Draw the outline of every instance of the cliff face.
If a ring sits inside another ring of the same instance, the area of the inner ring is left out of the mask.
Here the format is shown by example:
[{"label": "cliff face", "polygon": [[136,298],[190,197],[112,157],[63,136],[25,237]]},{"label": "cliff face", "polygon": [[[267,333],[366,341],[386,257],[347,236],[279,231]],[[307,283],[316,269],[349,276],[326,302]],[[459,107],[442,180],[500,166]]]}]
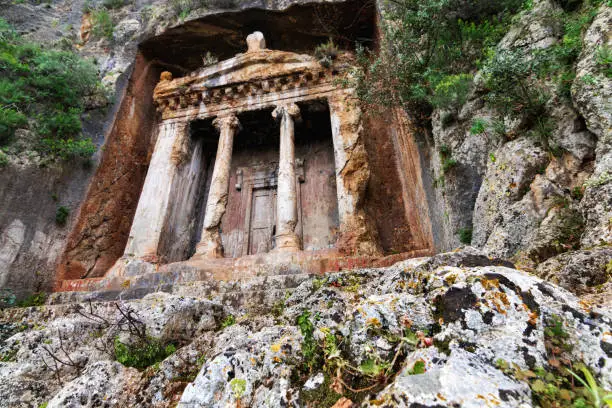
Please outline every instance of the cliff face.
[{"label": "cliff face", "polygon": [[[485,102],[483,72],[477,73],[466,103],[454,112],[437,109],[432,113],[430,139],[424,138],[433,187],[429,186],[430,208],[439,247],[447,250],[467,243],[482,248],[489,254],[515,260],[524,268],[534,271],[541,262],[566,252],[562,259],[571,258],[573,250],[581,250],[575,256],[584,256],[586,251],[596,258],[609,245],[612,228],[609,217],[612,207],[610,192],[610,139],[612,132],[609,104],[611,90],[609,77],[597,64],[596,50],[610,46],[610,7],[604,4],[599,7],[590,27],[586,30],[569,97],[559,96],[556,83],[544,81],[542,87],[553,96],[545,106],[545,114],[551,118],[546,131],[549,146],[554,146],[552,153],[521,127],[524,117],[502,120],[506,137],[496,136],[496,126],[500,126],[495,113]],[[533,9],[523,13],[496,48],[502,52],[522,51],[534,55],[562,42],[559,26],[561,22],[554,17],[562,11],[555,2],[535,1]],[[601,262],[595,262],[599,279],[583,281],[590,287],[607,281],[606,265],[609,255]],[[453,159],[453,166],[445,170],[443,161]],[[563,271],[559,270],[559,276],[549,278],[564,280]]]}]

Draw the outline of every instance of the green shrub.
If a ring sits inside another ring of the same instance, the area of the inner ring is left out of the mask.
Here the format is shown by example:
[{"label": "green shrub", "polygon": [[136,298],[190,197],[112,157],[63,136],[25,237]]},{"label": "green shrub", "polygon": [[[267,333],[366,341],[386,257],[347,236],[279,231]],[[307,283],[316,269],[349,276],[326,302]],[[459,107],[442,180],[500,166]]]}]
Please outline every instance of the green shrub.
[{"label": "green shrub", "polygon": [[172,344],[164,344],[158,339],[148,336],[145,340],[139,341],[134,344],[126,344],[122,342],[116,336],[114,343],[114,348],[116,360],[125,366],[129,367],[133,367],[141,370],[160,362],[176,351],[176,347]]},{"label": "green shrub", "polygon": [[608,78],[612,78],[612,48],[607,45],[603,45],[597,49],[596,62],[600,69],[604,74]]},{"label": "green shrub", "polygon": [[6,153],[2,150],[0,150],[0,167],[3,167],[7,165],[8,163],[8,157]]},{"label": "green shrub", "polygon": [[325,43],[321,44],[315,48],[314,53],[315,56],[323,66],[328,67],[332,65],[333,61],[337,59],[339,52],[338,48],[331,38]]},{"label": "green shrub", "polygon": [[16,129],[27,126],[27,120],[26,116],[22,113],[11,108],[7,107],[0,107],[0,145],[7,143],[13,136]]},{"label": "green shrub", "polygon": [[357,48],[358,62],[361,70],[355,73],[357,95],[364,103],[372,105],[403,105],[410,104],[423,107],[433,104],[441,108],[451,108],[447,105],[460,104],[469,89],[469,76],[482,62],[486,50],[498,42],[508,29],[511,16],[520,9],[523,0],[503,0],[494,2],[481,0],[467,2],[459,0],[404,0],[394,3],[394,7],[386,11],[382,26],[384,33],[380,55],[376,56],[362,47]]},{"label": "green shrub", "polygon": [[61,206],[57,208],[55,218],[56,223],[61,226],[65,225],[68,217],[70,213],[70,211],[67,207],[63,206]]},{"label": "green shrub", "polygon": [[470,129],[470,133],[476,135],[482,134],[485,133],[487,125],[488,125],[487,121],[481,118],[474,118]]},{"label": "green shrub", "polygon": [[234,316],[230,314],[221,322],[221,328],[223,329],[233,325],[236,323],[236,320]]},{"label": "green shrub", "polygon": [[47,297],[46,293],[42,292],[38,292],[28,296],[28,297],[18,302],[17,301],[17,306],[20,307],[27,307],[40,306],[44,305]]},{"label": "green shrub", "polygon": [[458,231],[459,238],[460,242],[467,245],[471,244],[472,238],[472,228],[467,227],[465,228],[460,228]]},{"label": "green shrub", "polygon": [[86,159],[92,156],[95,152],[97,148],[90,138],[84,138],[80,139],[70,139],[66,140],[60,139],[42,139],[39,150],[44,153],[64,159],[79,158]]},{"label": "green shrub", "polygon": [[106,9],[96,9],[91,12],[92,24],[92,33],[94,37],[99,38],[106,38],[112,40],[113,36],[114,26],[111,15],[109,13]]},{"label": "green shrub", "polygon": [[81,156],[91,156],[96,148],[90,140],[81,138],[81,115],[84,109],[83,104],[85,97],[99,91],[100,85],[96,66],[91,62],[80,57],[72,51],[44,48],[37,44],[27,41],[14,32],[4,19],[0,19],[0,145],[8,143],[18,128],[28,128],[28,118],[35,119],[29,122],[36,124],[29,130],[41,138],[39,143],[33,147],[41,153],[66,158]]},{"label": "green shrub", "polygon": [[57,111],[51,114],[39,115],[36,129],[39,134],[45,137],[53,137],[61,139],[68,138],[79,134],[81,131],[80,110],[77,108],[71,108],[67,111]]},{"label": "green shrub", "polygon": [[469,74],[452,74],[443,77],[435,86],[429,99],[430,103],[435,107],[457,109],[465,103],[473,81],[473,75]]}]

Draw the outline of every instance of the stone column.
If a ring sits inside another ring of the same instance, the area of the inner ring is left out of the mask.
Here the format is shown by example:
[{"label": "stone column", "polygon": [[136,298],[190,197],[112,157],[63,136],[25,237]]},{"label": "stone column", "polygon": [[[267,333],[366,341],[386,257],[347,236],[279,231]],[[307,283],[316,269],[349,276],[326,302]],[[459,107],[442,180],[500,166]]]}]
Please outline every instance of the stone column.
[{"label": "stone column", "polygon": [[281,122],[280,127],[280,150],[279,169],[277,191],[277,215],[276,238],[276,250],[281,251],[296,251],[300,250],[300,240],[295,232],[295,228],[297,224],[297,198],[295,164],[294,127],[294,121],[299,120],[300,111],[297,105],[293,104],[278,106],[272,113],[273,117]]},{"label": "stone column", "polygon": [[219,130],[220,134],[212,179],[207,200],[202,233],[200,241],[196,248],[196,255],[202,255],[206,257],[213,257],[218,258],[223,257],[223,248],[219,229],[222,217],[226,210],[227,201],[229,192],[229,186],[231,162],[234,136],[239,128],[239,121],[235,115],[231,114],[227,116],[219,117],[213,121],[213,125]]},{"label": "stone column", "polygon": [[134,257],[151,262],[159,262],[159,248],[162,231],[167,218],[170,204],[172,187],[178,170],[176,161],[172,158],[178,145],[182,145],[185,138],[189,138],[188,130],[189,128],[187,122],[163,122],[159,125],[157,138],[153,154],[149,166],[132,224],[128,241],[124,254],[130,257]]}]

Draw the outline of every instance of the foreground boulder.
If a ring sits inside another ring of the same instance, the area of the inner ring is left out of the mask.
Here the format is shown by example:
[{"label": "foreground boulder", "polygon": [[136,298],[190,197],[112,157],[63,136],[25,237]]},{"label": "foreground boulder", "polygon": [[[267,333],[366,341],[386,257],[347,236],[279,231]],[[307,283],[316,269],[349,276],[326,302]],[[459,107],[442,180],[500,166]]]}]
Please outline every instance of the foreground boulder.
[{"label": "foreground boulder", "polygon": [[[218,294],[203,293],[180,296],[180,287],[172,294],[155,294],[119,305],[112,303],[59,305],[25,309],[8,309],[1,314],[5,330],[13,331],[0,345],[0,406],[35,406],[47,402],[52,406],[109,406],[250,407],[331,407],[337,402],[343,406],[418,406],[513,407],[547,403],[553,398],[588,398],[564,385],[568,367],[580,373],[581,367],[594,375],[601,388],[612,389],[612,320],[610,310],[586,303],[564,289],[513,268],[511,264],[489,258],[473,250],[403,261],[389,268],[359,270],[309,278],[289,293],[280,295],[271,309],[246,312],[222,305]],[[99,322],[121,318],[127,307],[142,323],[151,341],[174,345],[170,355],[147,367],[127,368],[112,360],[121,358],[100,346],[118,340],[129,345],[130,334]],[[54,364],[51,353],[69,364]],[[233,286],[248,288],[248,281]]]}]

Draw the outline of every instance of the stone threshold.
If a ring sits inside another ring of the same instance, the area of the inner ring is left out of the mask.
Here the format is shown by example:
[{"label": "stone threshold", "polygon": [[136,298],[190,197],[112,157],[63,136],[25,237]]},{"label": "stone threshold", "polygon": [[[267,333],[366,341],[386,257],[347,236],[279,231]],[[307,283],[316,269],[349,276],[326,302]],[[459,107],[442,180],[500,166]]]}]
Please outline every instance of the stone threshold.
[{"label": "stone threshold", "polygon": [[304,274],[321,274],[368,267],[386,267],[407,259],[429,256],[433,254],[430,249],[419,249],[383,257],[365,256],[343,256],[334,250],[287,252],[273,252],[236,258],[202,258],[194,257],[187,261],[158,265],[140,260],[120,258],[106,276],[98,278],[76,279],[61,281],[56,288],[56,292],[94,292],[107,291],[117,293],[126,292],[146,294],[158,290],[167,291],[169,287],[201,281],[231,281],[252,279],[257,277]]}]

